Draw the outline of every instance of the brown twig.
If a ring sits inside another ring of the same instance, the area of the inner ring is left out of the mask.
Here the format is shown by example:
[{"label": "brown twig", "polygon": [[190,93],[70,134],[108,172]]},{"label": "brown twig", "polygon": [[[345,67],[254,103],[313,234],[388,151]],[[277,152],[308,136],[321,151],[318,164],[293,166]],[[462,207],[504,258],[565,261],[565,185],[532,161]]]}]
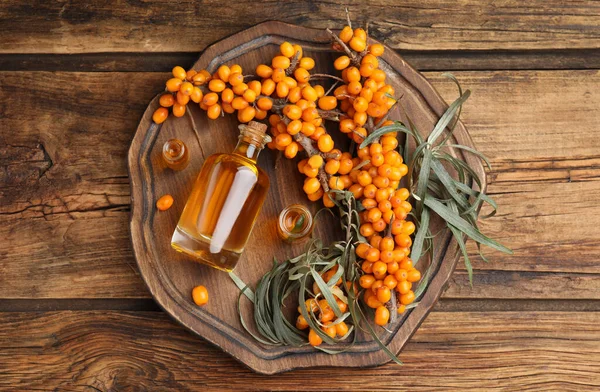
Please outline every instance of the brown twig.
[{"label": "brown twig", "polygon": [[286,70],[285,72],[287,76],[288,76],[292,75],[295,71],[299,63],[300,51],[297,51],[291,60],[290,65]]},{"label": "brown twig", "polygon": [[[316,149],[314,147],[311,140],[302,133],[299,133],[293,136],[294,140],[301,145],[304,149],[309,158],[314,155],[320,154],[320,152]],[[318,173],[319,180],[323,189],[325,193],[329,192],[328,179],[327,174],[321,166]]]},{"label": "brown twig", "polygon": [[354,51],[353,51],[334,33],[328,28],[326,30],[332,37],[335,41],[343,50],[346,54],[351,60],[353,64],[354,65],[360,67],[360,60]]},{"label": "brown twig", "polygon": [[311,79],[316,78],[326,78],[333,79],[339,82],[345,83],[345,81],[341,78],[333,75],[325,74],[313,74],[309,76]]},{"label": "brown twig", "polygon": [[347,22],[348,28],[349,26],[352,30],[352,25],[348,9],[346,6],[345,11]]}]

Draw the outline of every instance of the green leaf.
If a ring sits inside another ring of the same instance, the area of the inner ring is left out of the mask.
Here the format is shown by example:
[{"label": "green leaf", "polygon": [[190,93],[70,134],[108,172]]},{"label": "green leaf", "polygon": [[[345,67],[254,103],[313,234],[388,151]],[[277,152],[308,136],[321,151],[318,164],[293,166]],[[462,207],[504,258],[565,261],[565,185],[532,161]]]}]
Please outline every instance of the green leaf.
[{"label": "green leaf", "polygon": [[437,139],[443,132],[454,117],[457,111],[470,95],[470,91],[466,90],[460,97],[451,104],[445,112],[440,118],[438,122],[429,136],[427,140],[429,143],[433,145]]},{"label": "green leaf", "polygon": [[466,221],[440,202],[430,197],[426,197],[424,201],[426,206],[430,208],[446,221],[474,240],[482,244],[508,254],[513,254],[512,250],[500,244],[488,237],[484,235]]},{"label": "green leaf", "polygon": [[384,126],[374,131],[366,137],[362,143],[360,144],[359,148],[363,148],[370,144],[377,139],[384,135],[388,133],[395,132],[402,132],[413,137],[416,137],[412,130],[408,128],[399,122],[394,122],[394,124]]},{"label": "green leaf", "polygon": [[253,303],[255,302],[255,297],[253,292],[245,282],[240,278],[232,271],[230,271],[229,274],[230,277],[236,285],[247,298]]},{"label": "green leaf", "polygon": [[457,242],[463,255],[464,260],[464,264],[468,272],[469,280],[471,288],[473,284],[472,280],[473,276],[473,271],[471,263],[467,253],[466,245],[463,239],[463,234],[457,229],[453,225],[448,224],[449,229],[452,231],[453,235]]},{"label": "green leaf", "polygon": [[422,212],[418,230],[413,243],[411,253],[411,258],[413,261],[414,265],[417,265],[421,257],[424,241],[429,228],[429,219],[430,215],[429,213],[429,209],[425,208]]}]

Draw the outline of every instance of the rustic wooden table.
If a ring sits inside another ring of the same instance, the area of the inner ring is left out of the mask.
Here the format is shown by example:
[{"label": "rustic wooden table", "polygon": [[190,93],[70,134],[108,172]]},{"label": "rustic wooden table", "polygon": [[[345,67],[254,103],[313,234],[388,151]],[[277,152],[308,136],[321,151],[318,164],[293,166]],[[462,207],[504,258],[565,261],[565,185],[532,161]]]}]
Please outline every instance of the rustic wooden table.
[{"label": "rustic wooden table", "polygon": [[369,21],[371,34],[392,46],[427,77],[448,101],[455,97],[454,87],[440,75],[449,70],[474,93],[464,109],[464,120],[476,144],[492,161],[489,190],[501,206],[498,216],[482,223],[483,230],[515,250],[514,257],[488,251],[492,263],[483,263],[469,246],[475,265],[474,285],[470,288],[464,268],[459,267],[439,304],[401,354],[405,366],[388,365],[370,369],[311,369],[267,377],[254,374],[227,355],[176,324],[155,305],[139,275],[131,249],[128,229],[130,194],[126,162],[129,143],[147,103],[161,88],[173,64],[190,65],[210,43],[264,20],[277,19],[314,28],[340,27],[345,19],[343,2],[234,2],[129,2],[41,1],[26,2],[0,2],[0,324],[0,390],[8,390],[318,390],[598,390],[600,386],[600,142],[600,3],[590,0],[473,1],[363,1],[348,5],[358,22]]}]

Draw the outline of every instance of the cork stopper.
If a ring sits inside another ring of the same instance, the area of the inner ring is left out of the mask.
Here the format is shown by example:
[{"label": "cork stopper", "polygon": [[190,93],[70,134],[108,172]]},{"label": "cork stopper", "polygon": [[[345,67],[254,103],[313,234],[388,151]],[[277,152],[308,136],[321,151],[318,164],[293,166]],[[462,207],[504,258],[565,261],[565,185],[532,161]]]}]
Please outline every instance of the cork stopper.
[{"label": "cork stopper", "polygon": [[253,144],[262,149],[265,144],[271,141],[271,139],[266,133],[267,129],[267,125],[260,122],[255,121],[251,121],[247,124],[239,124],[240,135],[240,139],[243,139],[247,142]]}]

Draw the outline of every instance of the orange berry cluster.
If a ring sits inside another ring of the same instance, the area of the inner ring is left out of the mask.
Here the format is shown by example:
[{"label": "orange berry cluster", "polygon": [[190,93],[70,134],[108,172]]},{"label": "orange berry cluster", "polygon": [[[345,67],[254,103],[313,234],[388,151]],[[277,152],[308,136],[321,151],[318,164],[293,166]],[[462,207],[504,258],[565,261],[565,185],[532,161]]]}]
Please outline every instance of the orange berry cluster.
[{"label": "orange berry cluster", "polygon": [[334,63],[334,67],[342,73],[342,78],[345,83],[334,90],[334,95],[340,102],[339,109],[347,115],[339,122],[339,131],[345,133],[357,143],[361,143],[367,135],[367,130],[365,126],[371,117],[375,125],[387,114],[396,101],[392,96],[395,92],[392,86],[385,83],[386,75],[384,71],[380,69],[378,57],[384,53],[384,47],[380,44],[371,44],[366,51],[366,32],[360,28],[353,30],[346,25],[339,35],[341,41],[348,44],[356,52],[353,56],[356,62],[360,61],[360,64],[353,64],[353,60],[349,56],[345,55],[337,58]]},{"label": "orange berry cluster", "polygon": [[[267,118],[267,112],[273,104],[269,98],[266,103],[260,97],[263,87],[260,81],[255,80],[245,83],[241,65],[235,64],[231,66],[221,65],[213,75],[204,69],[198,72],[194,70],[185,71],[182,67],[176,66],[172,72],[174,77],[168,80],[166,84],[167,92],[160,97],[159,102],[161,106],[153,113],[153,121],[159,125],[167,119],[169,113],[167,108],[172,107],[173,116],[180,117],[185,114],[186,106],[190,100],[199,104],[200,108],[206,111],[209,119],[217,119],[223,112],[231,114],[237,112],[237,118],[242,123],[247,123],[255,119],[261,120]],[[204,92],[200,87],[204,86]]]},{"label": "orange berry cluster", "polygon": [[[348,333],[349,329],[348,325],[343,321],[338,321],[333,310],[326,299],[322,299],[310,298],[305,301],[305,306],[308,313],[313,314],[317,317],[322,325],[321,330],[332,339],[338,338],[342,338]],[[321,337],[310,327],[308,338],[311,345],[316,346],[320,345],[323,341]],[[303,314],[299,314],[296,321],[296,327],[301,330],[308,329],[309,325]],[[339,267],[336,266],[320,275],[326,283],[334,276]],[[343,301],[336,297],[336,303],[342,313],[347,312],[348,305]],[[314,282],[312,290],[313,295],[317,296],[321,293],[318,285]],[[342,279],[339,278],[332,290],[337,291],[342,284]],[[300,307],[298,307],[298,313],[302,313]],[[354,291],[357,292],[357,287],[354,287]]]}]

